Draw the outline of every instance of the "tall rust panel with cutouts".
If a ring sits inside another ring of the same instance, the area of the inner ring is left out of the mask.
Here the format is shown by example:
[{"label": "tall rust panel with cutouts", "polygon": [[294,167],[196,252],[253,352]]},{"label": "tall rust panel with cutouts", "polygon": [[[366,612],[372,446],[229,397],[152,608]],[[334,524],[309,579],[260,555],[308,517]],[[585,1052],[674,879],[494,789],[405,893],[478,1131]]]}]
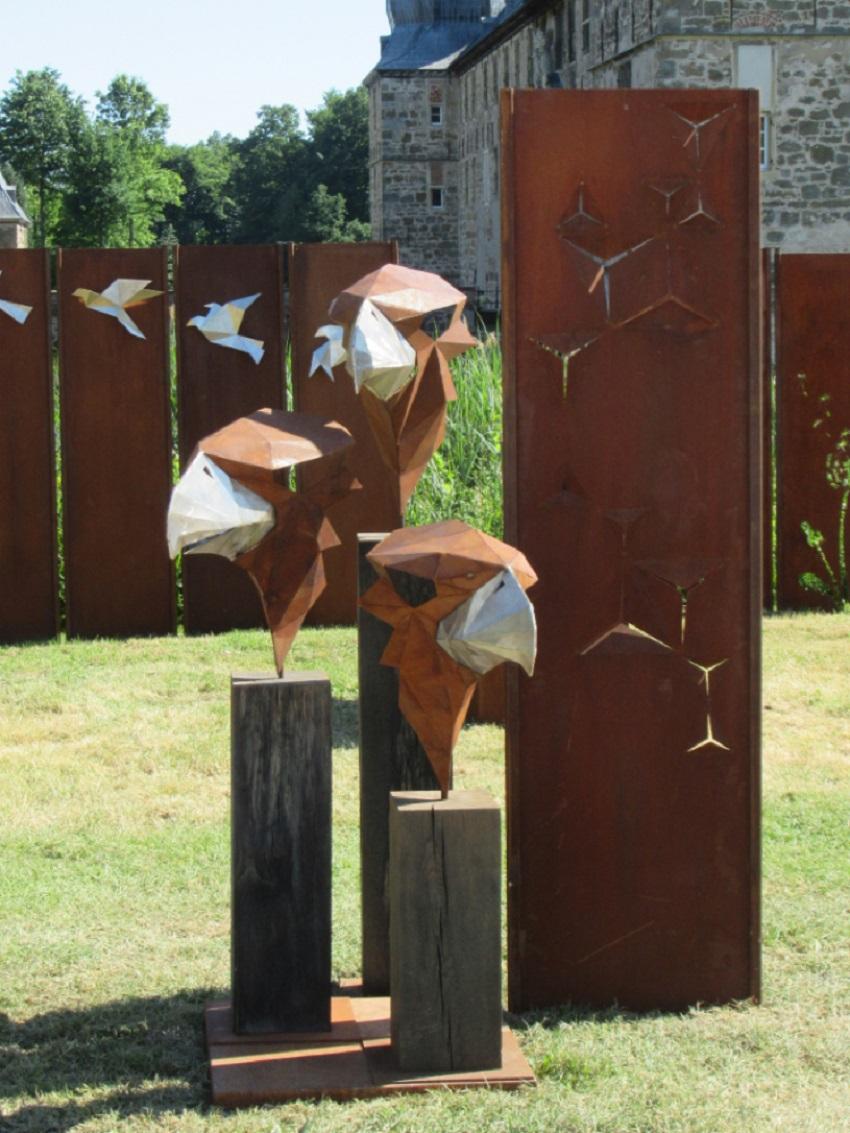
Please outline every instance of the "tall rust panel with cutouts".
[{"label": "tall rust panel with cutouts", "polygon": [[58,631],[51,359],[48,262],[45,250],[0,250],[0,644],[54,637]]},{"label": "tall rust panel with cutouts", "polygon": [[[337,420],[351,431],[357,444],[350,461],[363,489],[350,494],[328,513],[342,545],[325,556],[327,587],[307,617],[311,624],[353,624],[357,618],[357,533],[391,531],[401,523],[393,500],[392,479],[380,457],[372,432],[350,376],[339,366],[333,382],[322,372],[308,378],[317,328],[328,322],[328,307],[337,294],[367,274],[388,263],[398,263],[398,245],[394,242],[353,244],[305,244],[292,247],[290,262],[292,376],[295,405],[299,410],[324,414]],[[298,468],[299,483],[310,484],[311,469],[309,463]]]},{"label": "tall rust panel with cutouts", "polygon": [[[245,246],[188,246],[178,249],[175,288],[178,359],[179,421],[179,445],[182,470],[198,441],[239,417],[264,407],[284,408],[285,371],[283,316],[283,248],[279,246]],[[206,633],[264,625],[260,599],[246,573],[219,555],[194,555],[183,558],[184,624],[188,633]]]},{"label": "tall rust panel with cutouts", "polygon": [[174,581],[164,536],[171,474],[168,348],[168,309],[165,249],[65,249],[59,251],[58,276],[60,322],[64,537],[68,634],[81,637],[165,634],[174,629]]},{"label": "tall rust panel with cutouts", "polygon": [[674,91],[516,92],[503,94],[503,161],[506,537],[526,553],[541,579],[531,593],[539,620],[539,664],[532,680],[513,673],[509,698],[510,1003],[514,1010],[566,1001],[662,1010],[759,995],[759,620],[761,609],[761,405],[756,102],[752,92]]},{"label": "tall rust panel with cutouts", "polygon": [[777,488],[778,524],[777,528],[778,606],[831,608],[835,604],[830,595],[802,587],[799,578],[809,571],[828,584],[830,580],[816,550],[808,544],[801,525],[805,522],[823,535],[823,551],[837,578],[839,574],[839,523],[845,523],[845,539],[850,540],[850,532],[841,511],[841,464],[849,455],[841,448],[843,431],[850,428],[850,254],[781,254],[777,259],[777,400],[780,445]]}]

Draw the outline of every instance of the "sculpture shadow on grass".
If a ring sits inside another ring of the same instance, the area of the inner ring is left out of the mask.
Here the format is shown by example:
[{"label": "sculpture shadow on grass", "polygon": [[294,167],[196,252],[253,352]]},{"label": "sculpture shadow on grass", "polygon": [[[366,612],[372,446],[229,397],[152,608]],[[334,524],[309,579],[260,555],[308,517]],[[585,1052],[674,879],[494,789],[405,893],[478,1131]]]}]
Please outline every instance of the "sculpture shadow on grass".
[{"label": "sculpture shadow on grass", "polygon": [[359,703],[357,699],[346,699],[334,697],[332,704],[332,739],[334,748],[356,748],[359,744]]},{"label": "sculpture shadow on grass", "polygon": [[205,1108],[209,1104],[207,1068],[203,1034],[203,1006],[209,999],[222,997],[221,989],[191,989],[166,997],[132,998],[86,1008],[45,1013],[18,1023],[0,1013],[0,1132],[5,1133],[61,1133],[100,1115],[113,1114],[118,1119],[144,1113],[158,1115]]}]

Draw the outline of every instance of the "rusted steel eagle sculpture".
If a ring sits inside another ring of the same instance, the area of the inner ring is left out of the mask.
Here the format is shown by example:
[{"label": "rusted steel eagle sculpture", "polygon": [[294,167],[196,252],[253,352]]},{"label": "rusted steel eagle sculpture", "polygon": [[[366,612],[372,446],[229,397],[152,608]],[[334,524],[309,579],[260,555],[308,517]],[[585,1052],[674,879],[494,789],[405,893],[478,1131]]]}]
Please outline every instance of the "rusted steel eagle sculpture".
[{"label": "rusted steel eagle sculpture", "polygon": [[[259,592],[272,637],[277,671],[282,675],[288,649],[309,610],[326,585],[322,554],[340,542],[324,511],[358,485],[346,463],[346,449],[353,443],[350,433],[338,423],[313,414],[261,409],[200,440],[173,492],[168,513],[167,532],[170,554],[221,554],[249,573]],[[321,460],[325,474],[305,491],[296,493],[290,485],[290,469],[303,462]]]}]

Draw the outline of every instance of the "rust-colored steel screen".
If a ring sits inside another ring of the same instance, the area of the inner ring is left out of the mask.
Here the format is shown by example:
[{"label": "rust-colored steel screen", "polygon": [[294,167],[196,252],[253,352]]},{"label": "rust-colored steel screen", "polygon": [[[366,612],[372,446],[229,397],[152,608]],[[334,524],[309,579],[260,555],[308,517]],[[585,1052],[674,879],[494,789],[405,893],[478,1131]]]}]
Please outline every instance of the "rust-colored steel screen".
[{"label": "rust-colored steel screen", "polygon": [[[54,476],[48,259],[45,250],[0,250],[0,301],[16,305],[5,311],[0,307],[0,644],[51,638],[58,632],[56,592],[56,551],[54,509]],[[32,309],[26,316],[16,308],[21,305]]]},{"label": "rust-colored steel screen", "polygon": [[[58,255],[58,282],[61,337],[61,398],[65,571],[68,634],[77,637],[165,634],[174,630],[174,578],[165,540],[165,521],[170,489],[170,444],[167,274],[165,249],[64,249]],[[141,289],[160,292],[135,304],[129,295]],[[109,300],[120,291],[118,305]]]},{"label": "rust-colored steel screen", "polygon": [[[188,246],[178,249],[175,285],[175,315],[177,327],[179,408],[179,446],[182,469],[199,439],[262,407],[284,408],[285,371],[283,317],[283,249],[279,246]],[[245,572],[220,556],[200,555],[183,558],[184,622],[187,633],[205,633],[264,626],[260,597]],[[262,356],[257,363],[251,353],[208,336],[190,321],[207,315],[211,304],[224,305],[257,296],[245,309],[235,333],[240,338],[262,343]]]},{"label": "rust-colored steel screen", "polygon": [[509,709],[510,1004],[514,1010],[567,1001],[645,1009],[675,1009],[759,994],[759,621],[761,610],[761,415],[756,96],[738,91],[672,91],[504,92],[503,115],[506,538],[525,552],[541,579],[531,593],[540,627],[535,677],[512,676]]},{"label": "rust-colored steel screen", "polygon": [[778,554],[778,606],[831,608],[830,598],[800,586],[799,575],[809,571],[825,579],[826,573],[815,550],[808,546],[800,525],[805,521],[824,535],[823,551],[838,574],[838,534],[840,518],[841,490],[827,482],[827,457],[836,450],[843,428],[850,428],[850,255],[781,254],[777,259],[777,376],[779,437],[777,550]]},{"label": "rust-colored steel screen", "polygon": [[[323,372],[308,378],[313,351],[318,344],[314,336],[317,328],[328,321],[328,306],[340,291],[386,263],[398,263],[398,248],[395,242],[352,244],[296,244],[291,252],[289,277],[293,389],[296,409],[332,416],[352,432],[356,446],[349,460],[363,488],[350,494],[328,513],[342,545],[327,554],[325,560],[328,586],[308,615],[308,624],[355,624],[357,601],[357,533],[391,531],[401,524],[393,499],[392,476],[382,462],[366,416],[350,378],[342,366],[337,369],[333,383]],[[299,484],[310,485],[311,471],[309,463],[298,469]]]},{"label": "rust-colored steel screen", "polygon": [[772,338],[773,334],[773,283],[776,259],[776,249],[763,249],[761,255],[762,331],[762,415],[763,429],[762,438],[763,470],[762,477],[763,499],[762,551],[763,603],[766,610],[773,610],[773,568],[775,535],[773,520],[774,469],[776,460],[775,443],[774,362]]}]

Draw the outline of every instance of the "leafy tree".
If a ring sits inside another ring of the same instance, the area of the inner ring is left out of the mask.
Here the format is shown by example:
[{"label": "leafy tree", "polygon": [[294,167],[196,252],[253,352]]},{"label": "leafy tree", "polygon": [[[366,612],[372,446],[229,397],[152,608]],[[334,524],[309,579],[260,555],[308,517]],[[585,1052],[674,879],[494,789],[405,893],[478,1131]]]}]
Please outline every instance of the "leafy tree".
[{"label": "leafy tree", "polygon": [[344,196],[348,217],[365,222],[369,221],[368,172],[369,147],[368,108],[368,95],[364,87],[357,87],[342,93],[334,89],[325,94],[322,106],[307,113],[310,135],[310,150],[314,165],[313,176],[316,182],[324,184],[331,195]]},{"label": "leafy tree", "polygon": [[331,194],[324,184],[319,184],[313,192],[305,212],[302,239],[307,241],[353,242],[369,239],[370,226],[361,220],[348,220],[346,202],[343,194]]},{"label": "leafy tree", "polygon": [[212,244],[225,243],[231,240],[237,224],[237,210],[234,192],[234,178],[238,160],[237,148],[239,144],[236,139],[215,133],[207,141],[188,147],[171,147],[165,160],[165,166],[179,175],[185,187],[185,194],[178,204],[166,206],[164,210],[166,222],[172,231],[177,242],[184,244]]},{"label": "leafy tree", "polygon": [[61,82],[59,73],[50,67],[38,71],[18,72],[0,101],[0,155],[14,166],[23,177],[30,191],[30,206],[33,212],[35,245],[43,246],[47,243],[58,215],[60,194],[65,185],[69,158],[74,139],[85,126],[85,115],[82,100],[73,96],[68,88]]},{"label": "leafy tree", "polygon": [[121,74],[113,79],[105,92],[97,92],[96,120],[126,132],[134,145],[147,144],[151,145],[164,144],[167,130],[170,123],[170,115],[166,105],[157,101],[147,86],[141,79]]},{"label": "leafy tree", "polygon": [[[84,185],[75,179],[71,194],[78,202],[99,194],[110,199],[110,208],[119,208],[119,215],[109,226],[105,243],[147,247],[156,240],[159,226],[165,223],[165,208],[177,205],[184,190],[180,174],[164,166],[167,154],[165,135],[169,122],[168,107],[158,102],[142,80],[124,75],[114,77],[106,92],[98,92],[96,117],[93,125],[103,177],[109,168],[112,178],[111,186]],[[76,173],[86,173],[86,160],[75,162]]]},{"label": "leafy tree", "polygon": [[258,123],[238,148],[239,160],[233,180],[234,192],[240,217],[236,237],[239,242],[260,243],[302,239],[304,212],[310,193],[307,157],[307,143],[300,131],[298,112],[294,106],[285,104],[280,106],[263,106],[258,113]]},{"label": "leafy tree", "polygon": [[164,155],[158,151],[131,151],[125,170],[124,188],[126,204],[124,219],[124,237],[130,246],[149,246],[157,241],[159,231],[166,221],[166,207],[177,205],[185,189],[179,174],[163,165]]},{"label": "leafy tree", "polygon": [[60,242],[67,246],[108,246],[120,243],[129,206],[124,178],[125,151],[116,131],[104,123],[89,123],[79,134],[71,154],[68,169],[68,187],[62,199],[62,213],[57,235]]}]

